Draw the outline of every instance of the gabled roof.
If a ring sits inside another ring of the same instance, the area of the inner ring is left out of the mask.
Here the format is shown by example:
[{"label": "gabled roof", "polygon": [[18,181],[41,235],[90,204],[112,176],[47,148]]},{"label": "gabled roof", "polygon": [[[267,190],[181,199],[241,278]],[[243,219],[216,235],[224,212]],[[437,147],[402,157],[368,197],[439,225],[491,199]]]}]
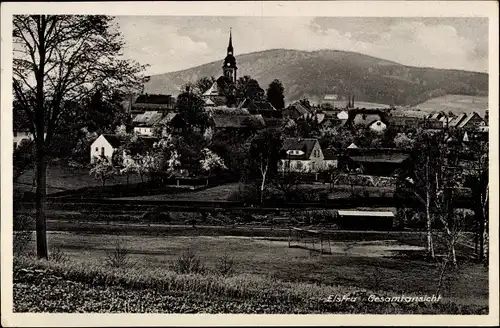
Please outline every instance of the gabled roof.
[{"label": "gabled roof", "polygon": [[247,109],[223,106],[217,106],[215,107],[208,107],[204,110],[210,114],[229,115],[250,115],[250,113]]},{"label": "gabled roof", "polygon": [[252,111],[276,111],[276,110],[269,101],[256,101],[249,98],[247,98],[241,102],[238,106],[239,109],[243,108]]},{"label": "gabled roof", "polygon": [[108,142],[113,148],[119,148],[122,143],[123,141],[124,140],[117,135],[113,134],[102,134],[102,135]]},{"label": "gabled roof", "polygon": [[288,108],[295,108],[300,114],[301,115],[307,114],[311,114],[309,109],[308,109],[303,105],[299,102],[297,101],[289,106]]},{"label": "gabled roof", "polygon": [[155,111],[146,111],[145,113],[139,114],[135,116],[132,122],[133,125],[138,126],[151,126],[151,127],[160,120],[161,120],[163,115],[161,112]]},{"label": "gabled roof", "polygon": [[217,81],[215,81],[209,89],[205,91],[202,95],[205,96],[216,96],[221,95],[220,92],[219,85]]},{"label": "gabled roof", "polygon": [[[288,138],[284,140],[281,150],[281,154],[282,158],[308,160],[310,157],[314,146],[318,143],[317,139],[311,138]],[[299,150],[303,152],[303,155],[298,155],[286,154],[290,150]]]},{"label": "gabled roof", "polygon": [[167,124],[171,122],[174,118],[176,119],[180,119],[182,120],[181,116],[177,113],[173,112],[169,112],[160,120],[155,124]]},{"label": "gabled roof", "polygon": [[209,98],[205,98],[204,103],[206,104],[204,105],[210,106],[214,106],[216,105],[214,101]]},{"label": "gabled roof", "polygon": [[451,127],[455,127],[459,125],[461,121],[467,117],[468,116],[464,113],[461,113],[459,116],[449,122],[449,126]]},{"label": "gabled roof", "polygon": [[480,118],[480,116],[475,112],[471,112],[473,113],[470,113],[459,123],[458,128],[463,128],[472,118],[476,116]]}]

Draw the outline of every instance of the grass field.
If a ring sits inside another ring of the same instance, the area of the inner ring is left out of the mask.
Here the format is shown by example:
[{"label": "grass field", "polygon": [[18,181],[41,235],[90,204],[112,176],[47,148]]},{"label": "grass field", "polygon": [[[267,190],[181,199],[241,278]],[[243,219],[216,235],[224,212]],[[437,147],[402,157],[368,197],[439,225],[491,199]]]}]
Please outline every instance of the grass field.
[{"label": "grass field", "polygon": [[[47,172],[47,182],[48,194],[68,190],[75,190],[80,188],[98,186],[102,185],[101,181],[95,179],[89,175],[89,169],[85,168],[76,168],[60,165],[49,165]],[[35,191],[34,184],[34,169],[29,169],[20,176],[14,184],[14,188],[24,191]],[[122,184],[126,184],[127,180],[126,176],[118,176],[114,178],[106,181],[106,185]],[[141,181],[139,176],[135,175],[130,175],[129,179],[129,183],[137,183]]]},{"label": "grass field", "polygon": [[[130,252],[129,256],[135,270],[143,271],[168,270],[179,254],[189,249],[195,251],[209,268],[213,268],[220,256],[228,254],[235,259],[235,269],[238,274],[253,275],[290,282],[303,282],[328,286],[346,286],[394,293],[417,294],[434,294],[438,284],[438,267],[434,264],[412,259],[411,261],[400,256],[409,252],[421,252],[421,246],[410,245],[393,240],[337,241],[331,241],[333,255],[320,255],[305,249],[295,248],[288,248],[287,239],[273,238],[259,238],[224,236],[177,236],[173,235],[153,236],[123,236],[78,232],[50,232],[49,237],[49,244],[52,249],[61,248],[71,261],[82,266],[95,267],[104,266],[108,251],[113,249],[115,241],[120,239],[123,246]],[[442,294],[444,300],[462,304],[486,305],[488,301],[487,280],[488,274],[486,269],[478,265],[463,263],[457,272],[447,278]]]},{"label": "grass field", "polygon": [[423,103],[417,105],[416,107],[422,110],[427,111],[430,113],[436,111],[444,111],[446,114],[450,111],[457,115],[464,113],[478,112],[480,116],[484,117],[485,111],[488,107],[488,97],[482,96],[451,95],[446,95],[444,96],[438,97],[430,99]]}]

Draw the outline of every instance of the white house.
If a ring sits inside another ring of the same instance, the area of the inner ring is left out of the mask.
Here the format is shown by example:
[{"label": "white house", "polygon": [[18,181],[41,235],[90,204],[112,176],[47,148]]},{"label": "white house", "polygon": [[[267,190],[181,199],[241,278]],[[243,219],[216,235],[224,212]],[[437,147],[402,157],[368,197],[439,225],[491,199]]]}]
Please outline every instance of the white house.
[{"label": "white house", "polygon": [[337,118],[341,120],[347,120],[349,117],[348,112],[344,110],[340,111],[337,115]]},{"label": "white house", "polygon": [[105,157],[111,160],[114,152],[120,147],[121,143],[121,139],[117,135],[107,134],[102,134],[91,144],[90,149],[90,162],[93,163],[95,157]]},{"label": "white house", "polygon": [[280,155],[281,159],[280,168],[282,172],[288,171],[293,172],[304,172],[315,173],[325,169],[328,164],[332,165],[336,165],[336,161],[332,158],[325,162],[325,157],[317,139],[309,138],[288,138],[284,140]]}]

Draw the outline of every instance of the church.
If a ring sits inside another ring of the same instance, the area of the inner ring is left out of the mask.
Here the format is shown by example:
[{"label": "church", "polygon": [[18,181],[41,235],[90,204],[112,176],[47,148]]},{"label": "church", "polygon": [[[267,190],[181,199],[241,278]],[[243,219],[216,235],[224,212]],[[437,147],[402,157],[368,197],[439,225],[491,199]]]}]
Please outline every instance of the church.
[{"label": "church", "polygon": [[236,59],[234,56],[234,51],[232,43],[232,33],[230,29],[229,42],[227,49],[227,54],[224,60],[222,68],[222,76],[219,77],[208,90],[203,93],[202,96],[205,102],[206,106],[227,106],[231,107],[236,106],[236,93],[237,69]]}]

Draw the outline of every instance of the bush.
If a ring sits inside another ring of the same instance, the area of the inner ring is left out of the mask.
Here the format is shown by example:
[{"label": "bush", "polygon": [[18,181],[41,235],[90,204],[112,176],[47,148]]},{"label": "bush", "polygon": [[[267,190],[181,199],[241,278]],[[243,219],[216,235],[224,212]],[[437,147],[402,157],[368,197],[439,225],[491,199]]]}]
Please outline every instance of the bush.
[{"label": "bush", "polygon": [[129,254],[129,252],[127,249],[123,247],[121,242],[118,238],[115,243],[115,246],[113,250],[107,252],[106,263],[109,266],[115,268],[123,268],[129,265],[130,263],[128,258]]},{"label": "bush", "polygon": [[49,260],[58,263],[64,263],[68,262],[69,258],[64,252],[61,247],[55,247],[50,251],[49,256]]},{"label": "bush", "polygon": [[216,272],[222,276],[226,276],[231,275],[235,273],[234,266],[235,263],[233,258],[227,254],[225,254],[217,260],[216,265]]},{"label": "bush", "polygon": [[25,215],[15,215],[13,222],[13,251],[14,255],[24,255],[27,253],[29,245],[32,239],[33,231],[35,227],[35,220],[31,216]]},{"label": "bush", "polygon": [[182,253],[176,260],[172,266],[172,270],[179,274],[202,274],[206,272],[206,268],[197,254],[193,250],[189,249]]}]

